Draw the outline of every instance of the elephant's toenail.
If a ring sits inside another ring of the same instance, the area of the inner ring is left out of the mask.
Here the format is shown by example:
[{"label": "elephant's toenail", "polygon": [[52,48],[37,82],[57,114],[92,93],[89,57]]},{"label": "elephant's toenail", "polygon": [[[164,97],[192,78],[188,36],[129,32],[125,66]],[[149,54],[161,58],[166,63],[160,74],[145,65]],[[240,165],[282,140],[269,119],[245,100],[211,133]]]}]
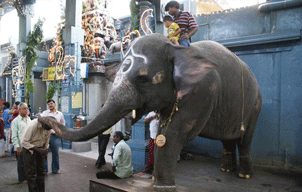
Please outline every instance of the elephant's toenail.
[{"label": "elephant's toenail", "polygon": [[246,179],[250,179],[250,175],[246,175]]}]

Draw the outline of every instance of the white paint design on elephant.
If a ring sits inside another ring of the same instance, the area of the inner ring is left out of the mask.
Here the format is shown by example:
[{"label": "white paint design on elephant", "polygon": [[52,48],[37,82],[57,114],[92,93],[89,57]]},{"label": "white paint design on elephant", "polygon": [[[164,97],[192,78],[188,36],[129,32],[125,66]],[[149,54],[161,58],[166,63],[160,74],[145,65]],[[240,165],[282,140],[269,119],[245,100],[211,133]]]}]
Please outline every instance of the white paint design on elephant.
[{"label": "white paint design on elephant", "polygon": [[123,75],[120,71],[121,70],[119,70],[116,75],[115,79],[114,80],[113,87],[117,87],[121,82]]},{"label": "white paint design on elephant", "polygon": [[[133,67],[134,63],[134,58],[142,58],[144,60],[144,64],[147,64],[148,62],[148,60],[146,56],[139,54],[135,53],[134,49],[133,49],[135,45],[138,40],[137,39],[129,49],[125,55],[126,56],[119,70],[116,75],[113,85],[113,87],[115,87],[119,86],[124,78],[125,74],[129,73]],[[130,63],[128,62],[130,59]],[[124,71],[122,70],[127,69]],[[131,66],[126,66],[129,65]]]},{"label": "white paint design on elephant", "polygon": [[134,41],[132,45],[129,49],[125,55],[126,57],[131,51],[131,54],[135,57],[139,57],[143,59],[144,60],[144,64],[147,64],[148,62],[148,60],[146,56],[139,54],[135,53],[134,49],[133,49],[135,45],[139,40],[141,37],[139,38],[135,41]]},{"label": "white paint design on elephant", "polygon": [[[116,87],[120,85],[122,81],[123,77],[124,79],[125,74],[129,73],[129,70],[130,72],[133,66],[134,60],[134,59],[132,55],[130,55],[126,57],[123,62],[119,70],[116,75],[113,85],[113,87]],[[125,71],[122,70],[126,69],[125,70]],[[131,66],[128,66],[129,65]]]},{"label": "white paint design on elephant", "polygon": [[[129,73],[129,70],[130,72],[132,68],[134,63],[134,59],[133,56],[130,55],[128,56],[124,59],[123,65],[120,70],[121,70],[122,75],[123,74],[125,74]],[[126,68],[126,67],[128,67],[128,69],[127,69],[124,71],[122,70]],[[130,61],[130,63],[126,63],[129,59]],[[127,64],[131,65],[129,67],[125,65],[129,65]]]}]

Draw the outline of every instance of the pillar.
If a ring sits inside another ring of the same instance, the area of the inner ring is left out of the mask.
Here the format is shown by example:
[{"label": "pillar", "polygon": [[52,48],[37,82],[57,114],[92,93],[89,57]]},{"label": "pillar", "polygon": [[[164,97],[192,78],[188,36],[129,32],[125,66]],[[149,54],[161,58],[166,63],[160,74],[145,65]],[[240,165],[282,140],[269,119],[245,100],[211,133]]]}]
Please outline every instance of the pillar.
[{"label": "pillar", "polygon": [[[25,55],[25,49],[27,45],[27,38],[29,34],[31,31],[31,21],[32,15],[30,14],[22,14],[19,12],[18,11],[19,23],[19,39],[17,47],[17,51],[16,53],[18,58],[19,58]],[[25,100],[24,95],[22,98],[22,89],[18,88],[16,93],[16,97],[15,100],[18,101],[24,102]],[[23,5],[24,9],[25,9],[25,6],[29,7],[34,5]],[[12,90],[12,86],[8,89]],[[26,69],[26,66],[24,62],[24,66]],[[25,74],[25,71],[24,72]],[[25,84],[24,85],[25,87]],[[31,98],[32,100],[32,97]]]},{"label": "pillar", "polygon": [[[62,81],[61,88],[62,86],[61,97],[61,108],[65,118],[67,127],[74,128],[74,120],[72,117],[79,115],[80,110],[82,110],[84,104],[83,99],[83,90],[82,81],[80,77],[81,50],[80,46],[84,44],[84,32],[81,28],[82,12],[82,1],[66,0],[65,19],[65,27],[63,31],[63,39],[65,47],[65,55],[76,55],[76,70],[74,78],[70,74],[66,81]],[[78,152],[83,152],[87,150],[91,150],[91,142],[71,142],[63,139],[63,148],[72,148],[72,144],[74,147],[73,151]],[[82,94],[82,98],[80,98],[80,102],[82,102],[82,106],[77,108],[72,107],[72,92],[78,92]]]},{"label": "pillar", "polygon": [[138,121],[132,126],[131,139],[132,140],[127,141],[127,143],[130,147],[132,152],[132,161],[133,167],[135,172],[139,172],[145,169],[146,164],[147,166],[148,160],[148,151],[149,147],[148,147],[150,135],[149,130],[149,126],[144,124],[143,118]]}]

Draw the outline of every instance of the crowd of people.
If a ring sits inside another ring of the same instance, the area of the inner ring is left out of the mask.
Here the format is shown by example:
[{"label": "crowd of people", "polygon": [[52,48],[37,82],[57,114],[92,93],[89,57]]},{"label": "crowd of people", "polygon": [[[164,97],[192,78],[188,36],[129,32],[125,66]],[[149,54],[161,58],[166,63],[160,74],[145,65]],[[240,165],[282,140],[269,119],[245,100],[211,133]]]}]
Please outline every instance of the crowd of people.
[{"label": "crowd of people", "polygon": [[[36,117],[39,116],[46,116],[54,119],[65,126],[65,120],[63,114],[57,110],[55,101],[51,99],[47,101],[48,109],[31,118],[28,106],[26,103],[16,101],[10,110],[10,102],[4,102],[2,108],[4,109],[0,111],[0,158],[7,157],[5,153],[9,153],[17,159],[17,165],[18,181],[21,185],[27,183],[29,191],[45,191],[45,177],[48,173],[48,159],[47,161],[48,152],[52,152],[52,157],[51,170],[53,174],[60,174],[59,151],[61,144],[61,139],[52,128],[44,124],[41,124]],[[113,142],[115,143],[112,154],[113,165],[111,170],[97,172],[97,178],[123,178],[131,176],[133,172],[131,150],[124,140],[124,136],[122,132],[118,131],[113,133]],[[106,149],[112,130],[110,129],[106,132],[100,134],[98,138],[99,144],[99,157],[96,163],[97,169],[106,164],[104,156],[105,156]]]},{"label": "crowd of people", "polygon": [[[48,163],[47,159],[48,151],[52,151],[52,162],[51,169],[53,174],[60,174],[59,155],[59,148],[61,144],[61,138],[57,137],[55,131],[46,125],[39,123],[37,118],[29,116],[31,115],[27,104],[22,102],[16,101],[10,110],[10,102],[4,102],[1,110],[0,111],[0,157],[6,157],[5,152],[10,153],[10,156],[14,157],[17,161],[18,182],[21,184],[28,184],[29,191],[45,191],[44,179],[48,172]],[[65,125],[65,120],[63,114],[56,109],[55,101],[51,99],[47,101],[48,110],[47,110],[37,115],[48,116]]]}]

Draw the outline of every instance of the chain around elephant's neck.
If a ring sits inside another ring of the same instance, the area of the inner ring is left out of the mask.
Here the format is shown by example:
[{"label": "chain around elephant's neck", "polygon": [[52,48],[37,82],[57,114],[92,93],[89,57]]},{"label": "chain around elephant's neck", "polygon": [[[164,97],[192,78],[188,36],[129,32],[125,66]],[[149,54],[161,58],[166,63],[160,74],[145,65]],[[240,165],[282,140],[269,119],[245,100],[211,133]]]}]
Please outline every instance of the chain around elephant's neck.
[{"label": "chain around elephant's neck", "polygon": [[177,112],[178,110],[178,106],[179,100],[178,98],[174,104],[173,108],[168,118],[164,120],[161,119],[159,123],[161,128],[165,126],[170,122],[171,122],[171,120],[176,110]]}]

